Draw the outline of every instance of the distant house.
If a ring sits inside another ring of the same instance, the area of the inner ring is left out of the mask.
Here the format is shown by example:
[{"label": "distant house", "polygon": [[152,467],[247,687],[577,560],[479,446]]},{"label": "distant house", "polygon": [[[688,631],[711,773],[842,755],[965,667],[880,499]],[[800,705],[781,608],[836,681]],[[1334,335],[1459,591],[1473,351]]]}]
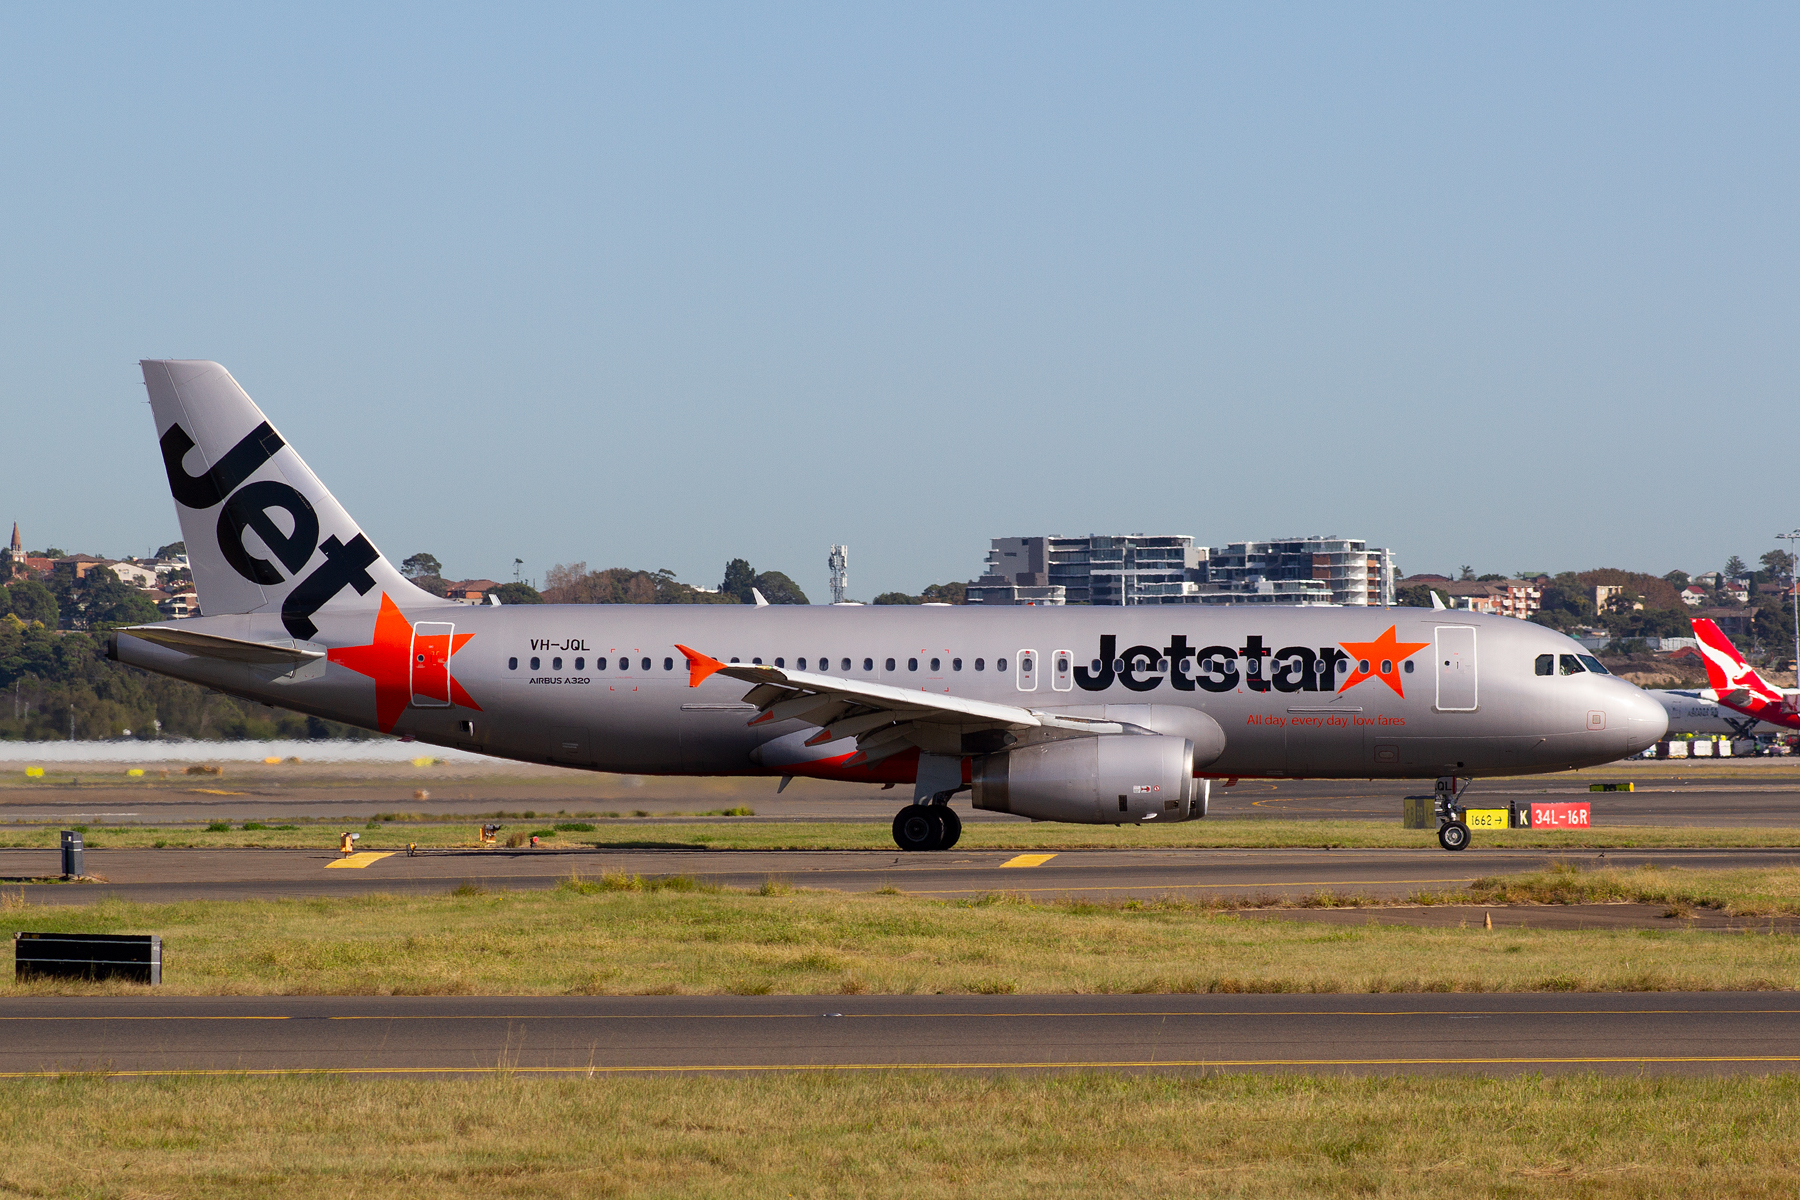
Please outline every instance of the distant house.
[{"label": "distant house", "polygon": [[196,591],[190,589],[178,593],[159,603],[158,608],[166,616],[176,619],[201,615]]},{"label": "distant house", "polygon": [[1680,596],[1686,606],[1696,608],[1703,606],[1708,601],[1709,593],[1707,589],[1698,585],[1690,585],[1681,591]]},{"label": "distant house", "polygon": [[1727,608],[1710,608],[1699,610],[1693,614],[1695,618],[1711,619],[1727,637],[1735,640],[1742,638],[1747,639],[1751,634],[1755,610]]},{"label": "distant house", "polygon": [[[1541,610],[1542,589],[1536,581],[1514,580],[1480,581],[1448,581],[1429,585],[1447,597],[1452,607],[1467,610],[1524,619]],[[1407,583],[1421,578],[1414,576]]]},{"label": "distant house", "polygon": [[[1598,613],[1607,611],[1610,603],[1614,597],[1621,596],[1627,589],[1625,585],[1596,585],[1592,588],[1594,609]],[[1633,611],[1642,611],[1646,605],[1641,601],[1635,601],[1630,604]]]},{"label": "distant house", "polygon": [[473,579],[446,583],[446,597],[463,604],[478,605],[485,603],[486,594],[501,586],[498,582],[488,579]]},{"label": "distant house", "polygon": [[53,569],[69,568],[77,580],[83,580],[92,570],[113,566],[113,561],[86,554],[75,554],[54,560]]},{"label": "distant house", "polygon": [[150,588],[155,586],[158,576],[154,569],[129,561],[121,561],[110,564],[111,571],[123,582],[141,588]]}]

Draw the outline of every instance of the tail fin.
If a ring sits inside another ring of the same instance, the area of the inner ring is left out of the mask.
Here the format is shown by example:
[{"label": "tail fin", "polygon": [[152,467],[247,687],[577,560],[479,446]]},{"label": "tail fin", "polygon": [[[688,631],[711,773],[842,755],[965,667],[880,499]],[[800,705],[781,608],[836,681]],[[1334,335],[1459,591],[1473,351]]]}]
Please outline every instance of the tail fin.
[{"label": "tail fin", "polygon": [[1746,694],[1730,702],[1734,708],[1756,701],[1780,703],[1782,694],[1744,660],[1727,637],[1711,619],[1695,618],[1691,622],[1704,659],[1709,684],[1722,700],[1739,692]]},{"label": "tail fin", "polygon": [[447,603],[414,586],[389,563],[223,367],[208,361],[150,360],[141,362],[163,457],[202,611],[207,615],[279,611],[289,635],[306,641],[318,631],[311,617],[320,611],[376,611],[385,592],[407,607]]}]

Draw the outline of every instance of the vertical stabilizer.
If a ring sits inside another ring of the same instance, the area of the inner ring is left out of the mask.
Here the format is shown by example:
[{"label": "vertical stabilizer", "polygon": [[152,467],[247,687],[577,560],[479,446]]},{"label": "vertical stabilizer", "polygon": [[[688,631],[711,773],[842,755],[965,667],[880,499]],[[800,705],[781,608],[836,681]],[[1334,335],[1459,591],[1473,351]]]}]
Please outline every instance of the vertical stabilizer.
[{"label": "vertical stabilizer", "polygon": [[313,616],[320,612],[377,610],[384,592],[406,607],[449,603],[417,588],[389,563],[223,367],[209,361],[151,360],[141,362],[163,458],[202,611],[207,614],[279,612],[289,635],[306,641],[317,632]]},{"label": "vertical stabilizer", "polygon": [[[1724,705],[1768,720],[1791,725],[1793,720],[1794,703],[1744,660],[1733,644],[1711,619],[1695,618],[1691,623],[1700,645],[1710,685]],[[1773,714],[1786,714],[1785,722]]]}]

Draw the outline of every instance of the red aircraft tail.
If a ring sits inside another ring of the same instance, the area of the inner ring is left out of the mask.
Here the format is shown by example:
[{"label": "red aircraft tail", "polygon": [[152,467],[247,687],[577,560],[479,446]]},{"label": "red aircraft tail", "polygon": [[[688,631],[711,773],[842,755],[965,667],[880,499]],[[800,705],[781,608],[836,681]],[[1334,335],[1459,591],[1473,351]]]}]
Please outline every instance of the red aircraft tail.
[{"label": "red aircraft tail", "polygon": [[1716,692],[1722,705],[1767,722],[1800,729],[1794,697],[1785,696],[1746,662],[1726,635],[1710,619],[1693,619],[1691,623],[1700,646],[1711,688]]}]

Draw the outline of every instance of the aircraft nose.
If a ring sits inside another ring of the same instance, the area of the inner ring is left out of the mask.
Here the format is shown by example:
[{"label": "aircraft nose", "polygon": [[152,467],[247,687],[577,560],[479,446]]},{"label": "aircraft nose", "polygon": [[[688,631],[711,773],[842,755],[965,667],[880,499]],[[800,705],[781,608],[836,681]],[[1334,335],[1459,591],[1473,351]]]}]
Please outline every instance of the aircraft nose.
[{"label": "aircraft nose", "polygon": [[1639,688],[1629,685],[1631,693],[1624,699],[1626,722],[1628,753],[1635,753],[1660,741],[1666,733],[1668,725],[1668,714],[1662,704]]}]

